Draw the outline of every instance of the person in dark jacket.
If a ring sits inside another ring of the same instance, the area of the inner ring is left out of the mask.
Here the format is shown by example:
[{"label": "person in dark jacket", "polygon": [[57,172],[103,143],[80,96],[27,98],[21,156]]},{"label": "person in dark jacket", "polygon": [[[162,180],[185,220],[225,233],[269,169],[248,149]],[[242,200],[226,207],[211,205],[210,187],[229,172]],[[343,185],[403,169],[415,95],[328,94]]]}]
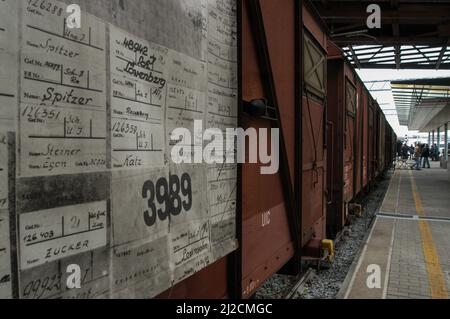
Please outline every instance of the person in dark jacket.
[{"label": "person in dark jacket", "polygon": [[410,160],[414,159],[415,148],[412,144],[409,148]]},{"label": "person in dark jacket", "polygon": [[427,144],[423,147],[422,154],[422,168],[426,168],[425,167],[427,164],[427,168],[430,169],[430,164],[429,160],[430,154],[430,149],[428,144]]},{"label": "person in dark jacket", "polygon": [[409,154],[409,147],[405,144],[404,144],[401,149],[401,156],[403,160],[408,160]]}]

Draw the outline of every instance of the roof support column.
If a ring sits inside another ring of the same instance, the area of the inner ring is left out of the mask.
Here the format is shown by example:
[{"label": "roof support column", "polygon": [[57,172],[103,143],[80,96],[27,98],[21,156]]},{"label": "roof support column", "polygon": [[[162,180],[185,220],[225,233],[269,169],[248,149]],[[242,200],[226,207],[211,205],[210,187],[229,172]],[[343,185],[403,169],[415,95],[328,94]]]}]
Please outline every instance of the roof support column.
[{"label": "roof support column", "polygon": [[432,145],[436,144],[435,143],[435,130],[433,130],[432,133]]},{"label": "roof support column", "polygon": [[428,144],[430,148],[431,146],[431,132],[428,132]]},{"label": "roof support column", "polygon": [[437,145],[439,152],[440,150],[440,140],[441,142],[440,133],[440,126],[437,130]]},{"label": "roof support column", "polygon": [[444,127],[445,131],[444,138],[445,143],[444,150],[444,157],[445,161],[448,161],[449,158],[448,155],[448,124],[447,122]]}]

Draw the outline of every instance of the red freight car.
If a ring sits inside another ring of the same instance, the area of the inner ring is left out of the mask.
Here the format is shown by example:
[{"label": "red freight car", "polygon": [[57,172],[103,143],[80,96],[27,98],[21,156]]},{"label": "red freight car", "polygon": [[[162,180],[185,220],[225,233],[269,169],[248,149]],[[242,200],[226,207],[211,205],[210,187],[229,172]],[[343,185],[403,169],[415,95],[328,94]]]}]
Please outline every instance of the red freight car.
[{"label": "red freight car", "polygon": [[[267,279],[290,261],[291,269],[299,270],[300,247],[305,247],[306,255],[317,255],[318,251],[309,251],[311,238],[324,239],[325,219],[324,197],[326,156],[324,147],[324,117],[326,89],[326,29],[307,3],[294,0],[273,1],[269,0],[248,0],[242,2],[242,96],[247,114],[241,117],[243,127],[281,127],[280,170],[279,175],[265,176],[260,174],[258,165],[242,165],[242,224],[240,281],[242,298],[250,297]],[[261,113],[256,110],[266,107]]]},{"label": "red freight car", "polygon": [[386,119],[384,114],[378,104],[379,124],[378,132],[379,136],[379,145],[377,162],[378,166],[378,175],[384,174],[383,173],[385,169],[385,160],[386,138],[386,129],[385,131],[386,123]]},{"label": "red freight car", "polygon": [[[380,134],[380,128],[388,128],[378,106],[352,68],[343,58],[339,49],[327,41],[326,28],[308,3],[295,0],[245,0],[240,3],[240,13],[241,105],[239,115],[239,125],[244,128],[266,129],[280,128],[280,171],[273,175],[260,175],[261,164],[244,164],[240,166],[237,229],[240,248],[235,254],[219,261],[162,294],[160,298],[249,298],[271,276],[285,266],[298,271],[301,252],[303,256],[319,256],[314,244],[325,237],[325,226],[333,225],[331,230],[335,233],[345,222],[345,205],[370,183],[385,165],[379,162],[388,156],[385,134]],[[329,204],[327,213],[326,190],[327,186]],[[331,223],[326,223],[326,218],[330,218]]]},{"label": "red freight car", "polygon": [[369,138],[370,134],[369,129],[369,104],[370,94],[365,87],[362,94],[362,103],[360,107],[362,109],[363,117],[362,115],[363,121],[362,126],[363,132],[361,137],[363,145],[362,150],[362,188],[366,190],[370,180],[369,164],[370,152]]},{"label": "red freight car", "polygon": [[393,132],[376,100],[374,100],[354,69],[346,59],[340,48],[330,41],[328,45],[328,95],[327,99],[328,145],[328,159],[327,180],[328,194],[327,217],[327,236],[334,237],[343,227],[347,221],[349,209],[349,203],[364,195],[363,190],[367,191],[369,186],[389,168],[392,161],[392,140]]},{"label": "red freight car", "polygon": [[397,155],[397,137],[391,126],[388,123],[386,126],[386,134],[385,163],[385,170],[390,169],[393,167],[395,159]]},{"label": "red freight car", "polygon": [[322,239],[325,235],[325,181],[326,175],[325,128],[326,70],[326,28],[308,2],[293,0],[246,0],[240,2],[239,12],[240,16],[241,99],[242,103],[239,115],[239,125],[244,128],[280,128],[280,171],[273,175],[260,175],[261,164],[243,164],[240,168],[237,231],[240,249],[230,257],[221,260],[162,294],[160,298],[220,298],[225,297],[250,298],[265,281],[284,266],[289,265],[288,269],[295,272],[300,271],[300,253],[302,246],[307,255],[317,255],[318,251],[308,249],[311,239]]},{"label": "red freight car", "polygon": [[375,181],[376,162],[377,146],[377,110],[375,101],[369,94],[368,105],[368,164],[368,175],[369,189]]},{"label": "red freight car", "polygon": [[340,49],[330,42],[328,50],[328,102],[327,109],[330,137],[328,152],[328,189],[327,222],[327,234],[333,238],[345,224],[347,219],[348,203],[354,198],[355,166],[355,160],[357,157],[357,152],[355,139],[358,138],[355,134],[357,126],[358,107],[359,97],[358,99],[357,77],[352,67],[344,58]]},{"label": "red freight car", "polygon": [[303,75],[302,120],[302,182],[301,186],[302,192],[301,200],[302,224],[302,243],[304,255],[311,257],[317,257],[318,250],[310,246],[313,242],[317,243],[326,236],[326,175],[327,155],[325,142],[326,120],[327,70],[326,58],[327,54],[327,42],[326,27],[322,24],[322,20],[315,15],[315,11],[304,4],[303,15],[303,66],[302,71]]},{"label": "red freight car", "polygon": [[[261,175],[259,164],[245,164],[242,168],[242,232],[239,268],[240,297],[248,298],[272,275],[285,265],[294,255],[294,240],[289,225],[295,211],[295,206],[292,194],[295,164],[295,36],[296,13],[294,1],[283,1],[278,4],[271,1],[242,1],[242,96],[247,114],[241,117],[241,125],[245,128],[253,127],[258,129],[263,128],[281,127],[284,143],[280,148],[281,157],[288,163],[282,163],[278,175]],[[283,112],[275,112],[270,107],[281,108]],[[285,37],[281,42],[280,30],[284,31]],[[258,114],[257,107],[265,108]]]},{"label": "red freight car", "polygon": [[362,189],[362,177],[363,155],[364,142],[363,135],[363,128],[364,120],[363,122],[364,110],[363,106],[364,104],[364,95],[363,93],[365,88],[364,84],[358,76],[356,77],[357,95],[357,105],[355,114],[354,145],[354,168],[353,191],[355,199],[359,195]]},{"label": "red freight car", "polygon": [[370,134],[369,129],[369,105],[371,96],[363,81],[357,76],[357,83],[358,101],[356,114],[355,141],[355,161],[354,168],[355,172],[354,177],[354,192],[355,198],[359,198],[367,194],[368,189],[367,188],[370,180],[369,161],[370,148],[373,142],[369,138]]}]

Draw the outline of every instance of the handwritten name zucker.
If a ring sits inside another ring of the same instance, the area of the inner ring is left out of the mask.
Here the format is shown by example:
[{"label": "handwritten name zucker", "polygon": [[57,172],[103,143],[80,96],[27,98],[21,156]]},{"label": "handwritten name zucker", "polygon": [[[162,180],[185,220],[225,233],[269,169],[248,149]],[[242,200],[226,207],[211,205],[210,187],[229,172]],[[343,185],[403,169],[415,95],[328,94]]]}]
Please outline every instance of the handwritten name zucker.
[{"label": "handwritten name zucker", "polygon": [[45,259],[50,259],[58,256],[67,254],[84,249],[84,248],[88,249],[89,247],[89,240],[84,240],[86,241],[80,241],[69,245],[65,245],[56,247],[52,247],[48,248],[46,252]]}]

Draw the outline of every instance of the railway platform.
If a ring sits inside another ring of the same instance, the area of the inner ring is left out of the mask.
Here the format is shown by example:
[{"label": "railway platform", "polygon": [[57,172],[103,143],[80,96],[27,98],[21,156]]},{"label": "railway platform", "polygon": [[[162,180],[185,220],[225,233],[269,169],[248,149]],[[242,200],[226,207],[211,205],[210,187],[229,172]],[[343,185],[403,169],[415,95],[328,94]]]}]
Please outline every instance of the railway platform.
[{"label": "railway platform", "polygon": [[448,236],[450,232],[450,182],[447,170],[439,168],[439,164],[433,163],[431,169],[416,170],[404,169],[397,169],[393,175],[386,195],[371,229],[368,234],[361,252],[353,264],[340,292],[337,298],[357,299],[448,299],[450,295],[450,240]]}]

